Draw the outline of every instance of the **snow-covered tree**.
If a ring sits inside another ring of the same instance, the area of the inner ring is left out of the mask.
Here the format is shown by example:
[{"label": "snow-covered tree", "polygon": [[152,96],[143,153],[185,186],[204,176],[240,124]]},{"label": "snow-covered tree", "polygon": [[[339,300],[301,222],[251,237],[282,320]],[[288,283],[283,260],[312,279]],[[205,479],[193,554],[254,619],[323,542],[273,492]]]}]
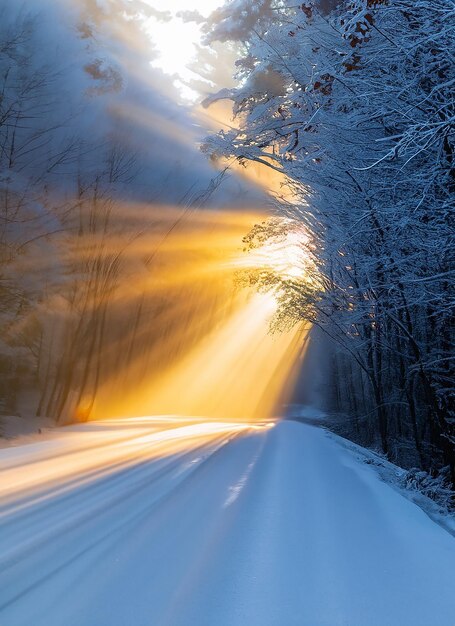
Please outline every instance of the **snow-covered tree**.
[{"label": "snow-covered tree", "polygon": [[[335,6],[331,3],[307,2],[300,5],[279,1],[268,4],[265,12],[252,13],[250,3],[234,2],[235,15],[245,15],[248,40],[235,19],[208,25],[209,38],[236,37],[244,50],[237,63],[239,87],[208,98],[207,105],[219,97],[232,99],[238,126],[208,138],[203,149],[216,157],[234,157],[241,163],[256,162],[284,173],[295,199],[281,205],[284,212],[305,225],[304,251],[312,258],[313,280],[300,281],[270,277],[261,280],[280,287],[281,319],[308,317],[327,331],[341,347],[336,359],[337,409],[354,417],[350,433],[373,445],[378,441],[383,451],[406,464],[419,464],[432,471],[448,464],[455,484],[453,357],[453,297],[454,167],[453,163],[455,8],[450,0],[430,2],[356,0]],[[228,3],[223,13],[228,16],[232,3]]]}]

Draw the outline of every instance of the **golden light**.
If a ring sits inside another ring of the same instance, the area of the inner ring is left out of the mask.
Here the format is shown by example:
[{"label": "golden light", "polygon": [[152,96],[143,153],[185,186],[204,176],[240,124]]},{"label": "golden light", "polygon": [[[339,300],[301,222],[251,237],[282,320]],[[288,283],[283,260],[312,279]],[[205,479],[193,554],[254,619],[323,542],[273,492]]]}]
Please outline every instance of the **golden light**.
[{"label": "golden light", "polygon": [[308,270],[308,258],[304,247],[308,240],[307,236],[301,229],[297,232],[292,230],[281,240],[269,242],[252,250],[244,257],[239,259],[239,265],[255,268],[267,269],[284,278],[303,278],[306,274]]},{"label": "golden light", "polygon": [[176,414],[251,421],[272,417],[279,401],[293,383],[293,369],[302,346],[301,333],[296,330],[279,336],[270,336],[269,331],[270,318],[277,306],[273,294],[255,294],[245,303],[238,303],[235,311],[224,323],[217,327],[165,374],[157,377],[137,400],[129,399],[120,412],[131,411],[136,415],[146,405],[153,414]]},{"label": "golden light", "polygon": [[[13,515],[64,494],[71,494],[76,487],[86,486],[123,470],[139,466],[145,461],[168,458],[205,446],[207,450],[213,450],[221,446],[234,436],[253,430],[266,431],[274,425],[266,421],[252,425],[233,421],[215,421],[155,416],[151,417],[120,419],[87,425],[84,430],[69,427],[49,433],[49,444],[30,453],[28,464],[18,464],[13,454],[4,453],[0,468],[4,479],[0,485],[0,498],[4,507],[10,505],[7,515]],[[200,461],[197,457],[192,462]]]},{"label": "golden light", "polygon": [[[76,412],[83,419],[90,405],[90,419],[146,415],[181,415],[252,422],[269,418],[280,413],[293,388],[300,361],[303,356],[308,328],[299,324],[287,332],[272,334],[269,326],[278,305],[273,293],[259,293],[253,288],[240,288],[237,281],[239,270],[268,268],[285,276],[300,275],[303,271],[302,250],[297,235],[290,233],[289,238],[246,253],[243,249],[242,239],[254,225],[268,217],[257,213],[196,211],[180,220],[182,213],[168,208],[157,214],[156,237],[151,233],[135,242],[129,250],[129,273],[119,279],[114,304],[118,309],[107,332],[109,339],[103,350],[102,361],[106,364],[93,407],[90,393],[79,400]],[[139,312],[129,316],[135,321],[133,329],[122,321],[131,309]],[[139,261],[149,254],[152,261],[147,270],[141,270]],[[124,356],[117,366],[110,352]],[[171,236],[162,238],[167,230]]]}]

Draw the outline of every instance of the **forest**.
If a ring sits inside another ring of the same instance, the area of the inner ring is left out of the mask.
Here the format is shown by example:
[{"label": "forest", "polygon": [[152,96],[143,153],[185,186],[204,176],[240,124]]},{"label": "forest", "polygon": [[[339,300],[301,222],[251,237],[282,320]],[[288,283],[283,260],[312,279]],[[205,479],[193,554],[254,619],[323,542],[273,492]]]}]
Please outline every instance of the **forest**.
[{"label": "forest", "polygon": [[[87,2],[80,11],[66,9],[61,26],[51,33],[44,2],[39,12],[3,4],[0,23],[0,200],[1,204],[0,265],[0,406],[3,414],[14,414],[28,397],[35,413],[61,422],[88,419],[103,381],[110,380],[131,389],[149,372],[159,338],[153,320],[159,320],[170,296],[151,290],[162,233],[172,231],[184,213],[213,201],[228,166],[270,168],[282,178],[273,195],[274,217],[259,221],[243,239],[246,250],[294,238],[305,257],[305,275],[280,272],[268,265],[250,269],[243,279],[261,292],[273,292],[280,305],[271,327],[277,334],[305,321],[324,331],[332,355],[322,403],[336,432],[381,452],[406,469],[416,468],[415,481],[431,477],[455,486],[454,303],[454,5],[450,0],[355,0],[345,3],[315,1],[297,5],[286,0],[235,0],[215,10],[203,25],[206,46],[225,44],[235,59],[236,83],[206,97],[204,104],[208,111],[223,99],[233,105],[230,125],[205,137],[201,151],[221,169],[219,175],[188,149],[183,160],[193,162],[202,184],[193,185],[194,171],[179,171],[179,186],[168,183],[176,175],[174,153],[187,150],[180,131],[168,128],[165,140],[157,131],[163,110],[182,120],[188,114],[157,86],[144,83],[146,50],[153,49],[142,28],[143,13],[167,20],[165,14],[142,2],[113,1],[108,3]],[[142,130],[151,87],[156,92],[148,133]],[[178,314],[157,325],[170,335],[180,322]],[[187,12],[181,19],[201,21],[197,12]],[[149,201],[169,208],[146,212]],[[150,146],[160,144],[159,161]]]},{"label": "forest", "polygon": [[[259,194],[226,181],[223,192],[217,193],[225,173],[216,171],[193,144],[196,140],[188,109],[181,105],[171,78],[149,67],[155,48],[143,25],[148,20],[167,18],[165,14],[139,1],[115,0],[106,4],[93,1],[79,4],[50,2],[24,4],[21,8],[6,2],[0,3],[0,372],[0,415],[38,416],[61,424],[90,418],[97,393],[109,380],[110,390],[122,388],[122,395],[136,388],[153,368],[160,370],[176,352],[169,344],[164,351],[160,344],[181,325],[181,312],[172,309],[189,294],[169,275],[180,261],[182,275],[191,253],[166,255],[166,239],[184,218],[209,203],[220,210],[225,204],[258,203]],[[185,313],[193,317],[203,304],[217,308],[216,295],[202,296]],[[193,231],[211,228],[210,218],[200,227],[201,218],[194,218]],[[196,334],[190,327],[188,341],[194,343]],[[167,276],[155,277],[158,269]],[[157,283],[168,281],[164,288]]]},{"label": "forest", "polygon": [[[347,3],[315,2],[289,6],[284,2],[239,0],[218,11],[207,28],[208,41],[237,41],[243,49],[236,63],[239,87],[223,90],[206,100],[207,106],[221,98],[232,99],[238,127],[208,137],[203,149],[218,158],[233,158],[243,165],[251,161],[279,171],[286,179],[276,199],[278,210],[289,219],[289,229],[304,229],[308,236],[304,244],[309,260],[305,278],[283,277],[262,269],[251,274],[251,281],[261,289],[276,289],[280,304],[276,325],[283,328],[304,319],[321,328],[333,340],[334,356],[327,386],[326,408],[335,413],[338,431],[360,443],[377,449],[402,466],[420,468],[455,485],[454,306],[454,228],[455,172],[454,153],[455,7],[451,1],[357,0]],[[282,227],[273,221],[257,226],[246,240],[250,248],[265,240],[283,237]]]},{"label": "forest", "polygon": [[455,626],[455,0],[0,0],[0,626]]}]

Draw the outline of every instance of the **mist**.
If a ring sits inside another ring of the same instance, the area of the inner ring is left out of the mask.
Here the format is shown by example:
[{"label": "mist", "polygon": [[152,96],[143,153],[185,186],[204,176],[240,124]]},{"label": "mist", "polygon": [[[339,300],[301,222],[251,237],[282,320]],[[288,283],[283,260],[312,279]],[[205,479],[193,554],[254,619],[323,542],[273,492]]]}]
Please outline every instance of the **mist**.
[{"label": "mist", "polygon": [[[198,103],[185,102],[173,76],[159,69],[150,20],[168,20],[168,15],[139,2],[48,2],[25,2],[19,7],[3,3],[1,27],[5,51],[0,60],[7,77],[5,85],[1,190],[3,204],[1,277],[2,303],[0,360],[5,379],[1,391],[3,413],[50,418],[61,423],[116,416],[175,413],[252,419],[272,415],[292,385],[300,328],[279,337],[269,335],[276,300],[240,286],[239,269],[248,267],[242,240],[256,223],[269,218],[272,203],[259,176],[254,180],[206,158],[199,147],[207,130]],[[216,359],[220,365],[207,377],[201,370],[212,370]]]}]

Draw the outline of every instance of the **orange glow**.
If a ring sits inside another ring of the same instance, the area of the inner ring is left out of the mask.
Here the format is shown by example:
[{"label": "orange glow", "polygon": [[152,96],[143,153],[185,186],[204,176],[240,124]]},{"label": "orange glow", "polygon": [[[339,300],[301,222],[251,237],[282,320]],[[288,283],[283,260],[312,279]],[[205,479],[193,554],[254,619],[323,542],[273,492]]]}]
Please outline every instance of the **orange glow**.
[{"label": "orange glow", "polygon": [[[265,216],[251,213],[197,211],[180,219],[181,213],[168,209],[154,211],[158,222],[156,230],[136,240],[126,252],[126,267],[112,296],[113,312],[101,360],[104,368],[94,404],[89,395],[80,399],[73,412],[79,420],[90,419],[159,414],[197,416],[248,421],[269,418],[277,412],[292,389],[296,368],[302,353],[308,329],[300,326],[284,333],[270,334],[270,323],[277,306],[273,293],[259,294],[253,289],[240,288],[235,284],[239,271],[264,267],[283,272],[292,271],[292,247],[288,242],[282,246],[256,250],[249,255],[242,250],[242,237]],[[131,326],[135,317],[134,306],[142,314],[135,330]],[[131,321],[128,326],[122,321],[128,312]],[[82,255],[91,251],[91,245],[82,248]],[[145,269],[142,262],[146,256],[150,260]],[[117,245],[110,238],[109,245]]]},{"label": "orange glow", "polygon": [[[228,166],[238,177],[243,179],[249,184],[253,184],[263,190],[266,194],[281,198],[291,203],[295,200],[295,193],[288,186],[285,174],[262,163],[251,161],[246,161],[241,165],[236,159],[218,158],[218,164],[219,168]],[[231,129],[238,129],[238,120],[234,117],[232,100],[223,99],[210,104],[207,108],[201,105],[194,107],[194,116],[199,123],[213,132],[217,132],[221,129],[227,131]]]},{"label": "orange glow", "polygon": [[302,347],[301,331],[296,329],[283,335],[273,336],[269,334],[270,318],[277,306],[272,294],[254,294],[245,304],[238,304],[233,314],[223,323],[214,329],[168,371],[155,377],[152,383],[135,398],[128,398],[116,407],[120,414],[140,414],[146,409],[153,414],[171,414],[218,417],[250,420],[270,417],[274,413],[277,404],[291,384],[295,364]]},{"label": "orange glow", "polygon": [[73,237],[66,237],[59,248],[69,279],[41,305],[47,320],[43,342],[55,348],[49,354],[46,369],[56,376],[45,386],[41,402],[43,413],[58,416],[60,423],[153,415],[181,415],[247,422],[266,419],[280,413],[292,390],[299,363],[303,355],[308,328],[299,324],[287,332],[270,334],[270,324],[278,306],[273,293],[258,293],[256,288],[245,287],[245,272],[262,269],[292,276],[304,272],[305,258],[297,235],[291,230],[286,241],[245,252],[242,239],[257,224],[267,220],[267,214],[250,211],[195,210],[167,206],[117,204],[109,206],[111,229],[85,227],[103,216],[103,207],[81,206]]},{"label": "orange glow", "polygon": [[[3,506],[14,502],[15,506],[9,508],[8,515],[12,515],[24,509],[66,493],[71,493],[74,489],[97,481],[108,476],[139,465],[144,461],[159,459],[165,460],[187,452],[207,448],[201,455],[211,453],[234,436],[248,433],[249,429],[265,430],[273,426],[272,421],[252,424],[230,421],[205,421],[188,418],[175,418],[158,416],[99,422],[75,428],[69,427],[48,433],[48,441],[42,442],[35,448],[32,444],[28,450],[28,461],[25,465],[18,461],[14,449],[4,450],[0,467],[3,479],[0,484],[0,496]],[[0,517],[6,517],[1,512]]]},{"label": "orange glow", "polygon": [[270,241],[261,247],[256,247],[249,251],[248,255],[243,256],[238,259],[239,266],[245,266],[249,267],[269,270],[285,278],[295,277],[308,278],[307,274],[308,258],[304,248],[308,241],[308,237],[302,229],[296,230],[294,224],[289,221],[291,230],[283,239],[275,241]]}]

